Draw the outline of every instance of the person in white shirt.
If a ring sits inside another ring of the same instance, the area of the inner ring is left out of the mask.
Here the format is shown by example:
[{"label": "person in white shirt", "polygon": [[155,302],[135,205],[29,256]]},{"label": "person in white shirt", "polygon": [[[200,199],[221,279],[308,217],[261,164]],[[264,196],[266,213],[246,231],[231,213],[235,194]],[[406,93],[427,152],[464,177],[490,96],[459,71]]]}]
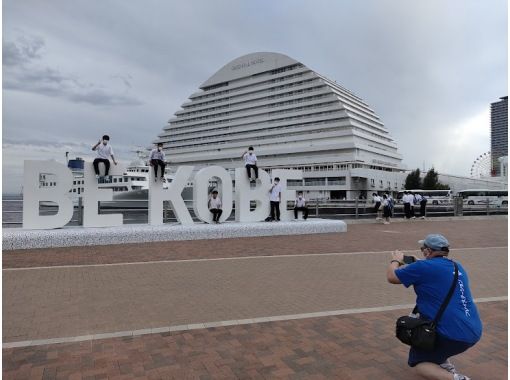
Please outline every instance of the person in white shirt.
[{"label": "person in white shirt", "polygon": [[294,213],[295,219],[298,219],[298,211],[302,211],[303,213],[303,219],[306,220],[308,216],[308,208],[306,205],[306,201],[303,195],[303,191],[300,191],[295,201],[294,206]]},{"label": "person in white shirt", "polygon": [[280,221],[280,211],[281,191],[282,189],[280,183],[280,178],[275,176],[271,189],[269,190],[270,196],[270,203],[271,211],[270,215],[271,221]]},{"label": "person in white shirt", "polygon": [[420,198],[421,198],[419,202],[420,206],[420,215],[421,219],[425,219],[426,210],[427,198],[423,195],[420,194]]},{"label": "person in white shirt", "polygon": [[[252,146],[250,146],[247,151],[244,152],[242,156],[245,162],[245,166],[247,170],[248,177],[251,181],[255,181],[258,179],[258,175],[257,158],[254,152],[254,150]],[[254,173],[255,178],[252,178],[251,173],[252,168]]]},{"label": "person in white shirt", "polygon": [[93,162],[94,170],[96,175],[96,179],[99,179],[100,175],[99,168],[99,163],[103,163],[105,166],[105,175],[103,176],[108,176],[110,165],[109,157],[111,157],[114,164],[117,165],[117,163],[113,155],[113,151],[112,146],[108,144],[110,139],[108,135],[104,135],[92,148],[92,150],[97,152],[97,156]]},{"label": "person in white shirt", "polygon": [[410,215],[412,219],[416,219],[414,208],[415,205],[418,204],[416,198],[416,194],[412,193],[409,194],[410,204]]},{"label": "person in white shirt", "polygon": [[161,169],[161,174],[160,174],[162,182],[166,181],[164,176],[165,172],[166,163],[165,162],[165,154],[163,151],[163,145],[162,143],[158,143],[156,148],[151,151],[149,158],[150,165],[154,168],[155,180],[156,183],[158,176],[158,167],[162,168]]},{"label": "person in white shirt", "polygon": [[374,193],[372,194],[373,198],[373,202],[375,203],[374,208],[374,212],[378,213],[377,214],[376,220],[378,220],[382,219],[381,216],[381,206],[382,200],[380,196],[376,193]]},{"label": "person in white shirt", "polygon": [[416,205],[420,204],[420,203],[422,199],[422,198],[421,194],[417,193],[418,194],[414,194],[414,202]]},{"label": "person in white shirt", "polygon": [[411,202],[412,202],[414,198],[412,194],[409,193],[411,192],[405,191],[403,196],[402,199],[404,206],[405,219],[410,219],[411,217]]},{"label": "person in white shirt", "polygon": [[394,205],[394,200],[392,196],[389,192],[386,192],[385,194],[387,198],[389,207],[390,207],[390,217],[393,217]]},{"label": "person in white shirt", "polygon": [[382,203],[384,222],[382,223],[386,224],[390,224],[391,208],[391,203],[387,194],[383,194],[382,199]]},{"label": "person in white shirt", "polygon": [[213,223],[215,223],[220,224],[219,220],[222,214],[222,204],[221,200],[218,196],[218,191],[213,189],[212,194],[213,195],[209,198],[208,205],[209,210],[213,215]]}]

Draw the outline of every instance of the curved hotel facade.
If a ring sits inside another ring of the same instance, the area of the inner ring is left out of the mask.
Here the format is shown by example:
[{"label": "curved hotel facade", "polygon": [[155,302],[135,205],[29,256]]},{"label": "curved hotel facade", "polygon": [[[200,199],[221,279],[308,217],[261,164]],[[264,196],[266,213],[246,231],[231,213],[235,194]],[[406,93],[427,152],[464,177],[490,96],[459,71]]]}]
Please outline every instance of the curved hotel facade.
[{"label": "curved hotel facade", "polygon": [[197,92],[191,94],[155,141],[162,142],[167,158],[175,165],[194,165],[198,167],[217,165],[230,169],[245,166],[241,156],[248,146],[253,146],[258,159],[258,166],[263,169],[282,168],[303,169],[303,181],[289,181],[289,187],[298,190],[303,190],[307,199],[353,199],[362,195],[366,197],[375,191],[398,191],[403,189],[405,177],[396,144],[376,114],[361,98],[299,62],[283,54],[262,52],[245,55],[228,63],[202,84]]}]

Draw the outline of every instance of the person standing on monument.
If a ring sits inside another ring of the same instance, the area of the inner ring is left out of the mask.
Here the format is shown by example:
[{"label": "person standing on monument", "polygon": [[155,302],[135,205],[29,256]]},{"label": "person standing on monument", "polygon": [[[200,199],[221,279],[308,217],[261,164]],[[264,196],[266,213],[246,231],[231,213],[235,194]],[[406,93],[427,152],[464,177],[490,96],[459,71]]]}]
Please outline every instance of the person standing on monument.
[{"label": "person standing on monument", "polygon": [[270,215],[271,221],[275,221],[280,222],[280,208],[281,194],[282,188],[280,184],[280,178],[275,176],[271,189],[269,190],[270,196],[270,201],[271,213]]}]

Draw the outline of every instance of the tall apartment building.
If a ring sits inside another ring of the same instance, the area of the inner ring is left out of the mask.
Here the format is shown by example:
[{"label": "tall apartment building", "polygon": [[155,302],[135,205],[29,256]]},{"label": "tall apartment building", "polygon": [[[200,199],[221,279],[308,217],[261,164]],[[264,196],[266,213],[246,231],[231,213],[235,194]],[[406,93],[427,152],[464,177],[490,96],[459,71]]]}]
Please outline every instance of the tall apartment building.
[{"label": "tall apartment building", "polygon": [[269,171],[274,168],[303,169],[304,180],[289,181],[289,188],[304,191],[308,199],[353,199],[361,195],[366,197],[375,191],[398,191],[403,189],[405,177],[401,165],[402,158],[397,149],[397,145],[376,113],[359,97],[350,91],[288,56],[276,53],[261,52],[246,55],[229,62],[203,83],[197,92],[193,93],[169,121],[155,142],[162,142],[168,159],[175,165],[194,165],[198,168],[208,165],[219,165],[229,169],[244,166],[241,156],[248,146],[253,146],[257,155],[259,167]]},{"label": "tall apartment building", "polygon": [[508,156],[508,96],[500,97],[500,101],[491,103],[491,150],[492,172],[492,176],[501,176],[501,166],[499,158],[506,156]]}]

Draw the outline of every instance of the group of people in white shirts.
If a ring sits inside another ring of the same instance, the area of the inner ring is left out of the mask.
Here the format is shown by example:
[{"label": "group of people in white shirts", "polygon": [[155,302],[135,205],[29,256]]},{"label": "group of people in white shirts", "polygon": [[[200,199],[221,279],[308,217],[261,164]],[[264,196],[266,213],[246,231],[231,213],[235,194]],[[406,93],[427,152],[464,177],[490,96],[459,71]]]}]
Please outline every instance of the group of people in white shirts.
[{"label": "group of people in white shirts", "polygon": [[376,220],[381,220],[384,218],[383,224],[390,224],[390,219],[393,215],[394,202],[393,198],[389,193],[385,193],[381,196],[376,193],[372,193],[373,199],[375,204],[374,209],[377,214]]},{"label": "group of people in white shirts", "polygon": [[[281,186],[279,177],[275,177],[269,191],[270,209],[270,214],[266,219],[266,221],[280,221],[280,209],[282,186]],[[255,182],[258,178],[258,173],[257,158],[253,148],[251,146],[242,155],[250,182]],[[222,211],[221,209],[222,205],[218,195],[218,191],[214,190],[211,194],[208,205],[210,211],[213,215],[213,222],[218,224]],[[294,214],[296,221],[298,218],[298,212],[303,212],[303,219],[306,220],[308,216],[308,208],[302,192],[299,191],[294,203]]]},{"label": "group of people in white shirts", "polygon": [[[95,170],[96,179],[103,179],[109,175],[110,163],[110,157],[115,165],[117,165],[114,155],[112,146],[109,143],[110,138],[108,135],[104,135],[92,148],[93,151],[96,151],[97,155],[93,162],[94,172]],[[149,158],[149,164],[153,167],[156,183],[158,180],[158,168],[160,168],[160,179],[162,183],[167,182],[164,176],[166,167],[165,154],[163,151],[163,143],[157,143],[155,148],[151,152]],[[103,176],[100,174],[99,163],[103,163],[105,168]]]},{"label": "group of people in white shirts", "polygon": [[420,206],[420,218],[425,220],[425,215],[427,200],[426,196],[419,193],[413,193],[409,191],[405,191],[402,198],[402,201],[404,205],[404,213],[406,219],[416,219],[415,212],[415,206]]},{"label": "group of people in white shirts", "polygon": [[[110,139],[108,135],[104,135],[91,149],[97,153],[97,157],[94,159],[93,164],[97,179],[108,177],[111,157],[114,164],[118,165],[113,155],[113,149],[109,142]],[[149,158],[149,162],[154,171],[154,179],[157,183],[158,179],[163,183],[166,181],[164,176],[166,164],[162,143],[157,143],[155,148],[151,152]],[[270,207],[270,216],[265,220],[270,221],[280,221],[280,207],[282,187],[280,183],[280,179],[276,176],[269,191]],[[250,146],[242,155],[250,182],[256,182],[258,175],[257,157],[252,146]],[[222,213],[222,203],[217,190],[213,190],[208,201],[208,206],[210,211],[213,215],[213,223],[218,223]],[[298,219],[298,212],[302,211],[304,221],[308,216],[308,210],[305,199],[302,192],[299,192],[294,205],[294,211],[295,219]],[[99,163],[104,163],[104,176],[100,176]]]},{"label": "group of people in white shirts", "polygon": [[[418,205],[420,206],[420,218],[425,220],[425,215],[427,199],[424,195],[417,193],[413,193],[409,191],[405,191],[402,200],[404,207],[404,215],[405,219],[416,219],[414,207]],[[374,210],[377,214],[376,220],[382,220],[384,217],[384,224],[390,224],[390,218],[393,217],[394,204],[394,200],[390,193],[386,193],[381,196],[376,193],[373,193]]]}]

